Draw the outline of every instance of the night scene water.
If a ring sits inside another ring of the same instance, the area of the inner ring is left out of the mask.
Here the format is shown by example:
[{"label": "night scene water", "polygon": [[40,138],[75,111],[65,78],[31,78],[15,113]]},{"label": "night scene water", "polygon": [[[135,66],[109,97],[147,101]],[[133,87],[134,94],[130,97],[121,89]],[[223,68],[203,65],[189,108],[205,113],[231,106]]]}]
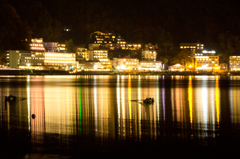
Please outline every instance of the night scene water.
[{"label": "night scene water", "polygon": [[[1,158],[78,158],[82,156],[110,156],[116,158],[120,156],[143,156],[176,157],[180,156],[197,158],[214,157],[228,157],[237,155],[240,147],[240,76],[151,76],[117,75],[83,75],[78,76],[0,76],[0,83],[0,122]],[[16,101],[6,101],[4,96],[15,95]],[[142,102],[147,97],[154,98],[154,102],[150,104]]]}]

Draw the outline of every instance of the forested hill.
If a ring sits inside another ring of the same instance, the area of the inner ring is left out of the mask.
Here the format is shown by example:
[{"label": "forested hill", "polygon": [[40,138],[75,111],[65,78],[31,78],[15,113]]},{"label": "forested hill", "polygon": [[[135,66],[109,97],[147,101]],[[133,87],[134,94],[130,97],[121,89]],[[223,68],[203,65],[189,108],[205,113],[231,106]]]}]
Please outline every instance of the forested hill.
[{"label": "forested hill", "polygon": [[[154,44],[157,43],[161,46],[170,44],[174,49],[174,46],[178,47],[180,42],[199,42],[204,43],[206,48],[213,49],[224,52],[230,47],[234,48],[231,53],[236,52],[240,46],[239,40],[240,30],[240,17],[239,2],[232,0],[220,0],[216,1],[210,0],[195,1],[189,0],[152,0],[142,1],[130,0],[126,1],[112,0],[88,0],[84,1],[78,0],[22,0],[18,2],[14,0],[0,2],[6,5],[0,5],[0,9],[9,9],[9,5],[12,9],[8,14],[12,12],[18,17],[19,23],[15,22],[14,17],[10,17],[0,25],[0,29],[6,25],[25,25],[27,30],[20,35],[13,35],[8,39],[10,44],[11,38],[17,36],[25,38],[29,34],[35,38],[43,37],[45,41],[63,41],[66,39],[72,38],[75,44],[86,43],[90,33],[96,31],[120,33],[128,42],[135,42],[146,43],[150,42]],[[70,28],[72,31],[65,33],[62,28]],[[13,31],[21,29],[20,27],[14,28],[8,27]],[[0,37],[2,41],[5,36],[3,32]],[[4,15],[0,15],[0,19],[4,19]]]}]

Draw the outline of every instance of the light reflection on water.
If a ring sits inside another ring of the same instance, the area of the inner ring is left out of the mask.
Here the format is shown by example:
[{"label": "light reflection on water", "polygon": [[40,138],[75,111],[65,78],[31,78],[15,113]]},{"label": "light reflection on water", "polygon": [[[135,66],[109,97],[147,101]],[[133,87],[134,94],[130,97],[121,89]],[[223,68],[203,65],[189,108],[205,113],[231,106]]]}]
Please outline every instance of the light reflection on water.
[{"label": "light reflection on water", "polygon": [[[236,76],[225,77],[215,76],[126,76],[122,75],[112,76],[93,76],[86,75],[82,76],[45,76],[9,77],[0,77],[1,88],[0,92],[1,96],[0,103],[2,103],[0,123],[3,130],[19,130],[26,129],[31,135],[31,141],[35,144],[41,144],[45,142],[46,134],[57,134],[63,136],[60,140],[68,139],[68,136],[94,136],[104,142],[111,140],[124,140],[133,139],[139,141],[143,139],[156,139],[168,137],[176,137],[182,139],[196,139],[211,138],[212,141],[218,136],[221,129],[225,132],[232,125],[234,132],[237,132],[237,138],[239,138],[237,128],[240,122],[240,102],[238,96],[240,92],[239,82],[240,77]],[[4,102],[4,96],[12,94],[18,97],[16,102]],[[142,101],[147,97],[152,97],[156,101],[152,104],[146,104]],[[36,118],[32,119],[30,114],[35,114]]]}]

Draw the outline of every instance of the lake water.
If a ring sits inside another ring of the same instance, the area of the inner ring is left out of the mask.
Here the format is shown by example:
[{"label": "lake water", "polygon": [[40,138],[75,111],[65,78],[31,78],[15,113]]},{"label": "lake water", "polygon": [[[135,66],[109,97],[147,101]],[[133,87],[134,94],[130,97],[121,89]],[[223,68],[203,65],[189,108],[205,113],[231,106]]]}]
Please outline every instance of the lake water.
[{"label": "lake water", "polygon": [[[82,76],[0,76],[0,124],[1,156],[5,157],[26,158],[76,158],[80,155],[112,155],[116,157],[121,154],[126,155],[134,155],[185,156],[205,157],[210,155],[222,157],[237,154],[240,147],[240,76],[162,76],[100,75],[86,75]],[[4,100],[7,95],[13,95],[17,97],[16,101],[9,102]],[[146,104],[142,101],[148,97],[154,98],[154,104]],[[31,118],[34,113],[36,118]]]}]

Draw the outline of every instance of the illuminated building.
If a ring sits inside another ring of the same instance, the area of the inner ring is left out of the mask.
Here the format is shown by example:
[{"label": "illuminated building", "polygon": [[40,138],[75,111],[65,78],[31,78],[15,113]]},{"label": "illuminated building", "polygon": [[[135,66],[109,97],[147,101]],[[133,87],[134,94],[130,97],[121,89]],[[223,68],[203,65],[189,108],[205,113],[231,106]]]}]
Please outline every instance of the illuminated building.
[{"label": "illuminated building", "polygon": [[58,44],[57,47],[58,51],[63,51],[67,50],[66,47],[66,45],[64,44]]},{"label": "illuminated building", "polygon": [[[17,53],[21,52],[18,50],[9,50],[5,55],[5,62],[6,66],[13,68],[18,68],[19,62],[19,54]],[[30,51],[20,51],[22,52],[28,52]]]},{"label": "illuminated building", "polygon": [[89,60],[92,61],[98,61],[100,59],[107,59],[108,57],[108,50],[104,49],[102,49],[101,50],[100,45],[96,44],[89,44],[89,52],[88,50]]},{"label": "illuminated building", "polygon": [[140,61],[140,63],[139,70],[146,71],[158,71],[162,70],[162,63],[161,61],[157,61],[143,60],[144,61]]},{"label": "illuminated building", "polygon": [[204,48],[204,44],[198,43],[180,43],[180,49],[184,49],[197,50],[203,50]]},{"label": "illuminated building", "polygon": [[240,56],[238,56],[234,55],[236,56],[229,56],[229,70],[232,71],[239,71],[240,69]]},{"label": "illuminated building", "polygon": [[121,36],[115,33],[105,33],[98,31],[95,32],[90,35],[90,39],[91,38],[93,43],[100,44],[100,46],[103,46],[107,44],[117,43],[118,40],[116,39],[120,39],[122,38],[118,38]]},{"label": "illuminated building", "polygon": [[43,38],[36,39],[35,37],[35,39],[31,39],[31,42],[33,42],[28,45],[30,45],[30,49],[32,50],[41,51],[45,51],[44,43],[43,42]]},{"label": "illuminated building", "polygon": [[54,52],[58,51],[58,42],[44,42],[44,46],[46,50],[46,51],[50,52]]},{"label": "illuminated building", "polygon": [[43,69],[44,65],[44,52],[38,51],[32,51],[30,52],[20,52],[19,55],[19,68],[26,69]]},{"label": "illuminated building", "polygon": [[194,58],[194,65],[196,70],[201,70],[208,71],[219,70],[219,56],[214,54],[217,52],[213,51],[209,51],[203,50],[202,53],[195,53]]},{"label": "illuminated building", "polygon": [[142,52],[143,59],[154,61],[156,61],[157,56],[157,52],[158,46],[156,45],[152,45],[150,42],[149,44],[145,44],[145,47],[143,51]]},{"label": "illuminated building", "polygon": [[78,48],[77,51],[77,55],[76,60],[79,61],[85,60],[88,61],[89,59],[89,54],[87,48]]},{"label": "illuminated building", "polygon": [[137,50],[141,49],[141,44],[139,43],[135,43],[129,44],[129,42],[126,46],[126,49],[129,50]]},{"label": "illuminated building", "polygon": [[180,64],[176,64],[176,65],[169,66],[168,69],[170,71],[185,71],[186,69],[186,67]]},{"label": "illuminated building", "polygon": [[45,52],[45,56],[44,65],[49,68],[60,69],[69,69],[71,67],[77,67],[76,56],[76,54],[74,53],[59,53],[53,52],[55,53],[49,52]]},{"label": "illuminated building", "polygon": [[106,69],[111,69],[112,67],[112,61],[108,59],[99,59],[100,62],[102,67]]},{"label": "illuminated building", "polygon": [[104,33],[99,31],[93,32],[95,33],[90,34],[90,38],[94,44],[99,44],[100,47],[104,47],[111,50],[119,49],[126,50],[130,49],[131,50],[139,50],[141,48],[141,44],[134,44],[136,43],[131,44],[127,44],[127,43],[121,35],[117,33]]},{"label": "illuminated building", "polygon": [[124,57],[126,58],[113,58],[112,65],[115,69],[120,70],[131,70],[135,69],[135,70],[137,69],[139,64],[139,60],[136,58]]}]

